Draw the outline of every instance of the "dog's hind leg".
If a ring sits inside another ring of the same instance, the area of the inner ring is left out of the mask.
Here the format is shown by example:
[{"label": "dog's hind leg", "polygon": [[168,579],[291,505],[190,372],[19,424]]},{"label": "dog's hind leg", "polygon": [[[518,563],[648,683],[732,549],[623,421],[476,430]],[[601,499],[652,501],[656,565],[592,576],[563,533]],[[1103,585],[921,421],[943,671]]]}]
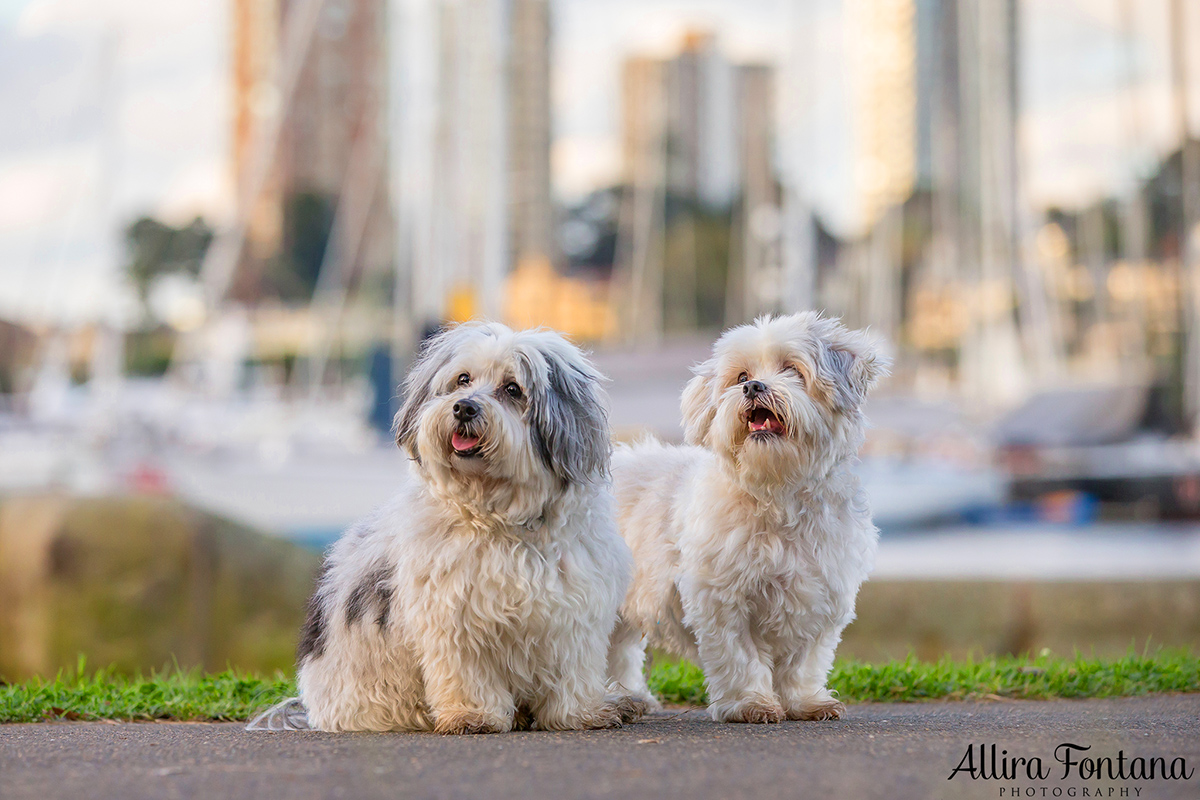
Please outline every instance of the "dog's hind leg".
[{"label": "dog's hind leg", "polygon": [[645,704],[647,711],[660,711],[661,706],[648,687],[645,671],[645,638],[637,628],[623,618],[619,617],[610,641],[608,657],[608,690],[611,695],[626,696]]}]

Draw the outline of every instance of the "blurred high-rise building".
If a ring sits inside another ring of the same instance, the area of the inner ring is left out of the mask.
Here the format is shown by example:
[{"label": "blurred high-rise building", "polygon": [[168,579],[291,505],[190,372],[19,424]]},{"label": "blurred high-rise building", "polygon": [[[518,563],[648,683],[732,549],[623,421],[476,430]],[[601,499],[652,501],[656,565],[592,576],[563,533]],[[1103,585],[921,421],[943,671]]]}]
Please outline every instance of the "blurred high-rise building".
[{"label": "blurred high-rise building", "polygon": [[[852,95],[853,169],[859,209],[859,231],[839,249],[838,268],[822,291],[837,311],[892,338],[906,338],[934,351],[958,350],[964,370],[1005,362],[991,372],[1009,385],[1018,385],[1008,367],[1021,349],[1038,361],[1048,363],[1052,340],[1034,283],[1028,280],[1022,261],[1017,142],[1018,99],[1018,0],[851,0],[847,5]],[[982,374],[964,377],[980,392],[988,391]],[[1022,290],[1020,327],[1013,324],[1018,286]],[[937,320],[917,319],[931,308]]]},{"label": "blurred high-rise building", "polygon": [[763,313],[785,311],[786,293],[784,285],[782,238],[782,196],[774,149],[776,125],[775,105],[776,75],[774,68],[759,64],[739,65],[736,72],[738,153],[740,172],[740,194],[736,216],[739,232],[737,249],[731,256],[726,319],[727,324],[749,320]]},{"label": "blurred high-rise building", "polygon": [[429,0],[408,18],[421,34],[414,51],[403,58],[412,77],[398,103],[406,116],[429,121],[409,127],[402,164],[402,229],[411,233],[412,299],[414,315],[427,319],[501,316],[505,278],[523,263],[540,266],[557,261],[550,169],[550,53],[552,26],[549,0]]},{"label": "blurred high-rise building", "polygon": [[624,60],[621,73],[621,137],[623,180],[628,186],[648,181],[652,176],[657,180],[656,172],[665,167],[666,128],[667,124],[667,99],[666,66],[664,61],[652,57],[636,56]]},{"label": "blurred high-rise building", "polygon": [[508,107],[508,178],[509,196],[510,264],[515,267],[529,260],[555,260],[554,213],[551,189],[551,114],[550,101],[551,67],[550,61],[551,27],[549,0],[511,0],[510,19]]},{"label": "blurred high-rise building", "polygon": [[858,192],[863,228],[870,229],[887,209],[905,200],[913,188],[916,166],[916,99],[914,21],[913,0],[853,0],[848,4],[849,24],[854,33],[851,58],[854,92],[853,96],[854,180]]},{"label": "blurred high-rise building", "polygon": [[719,52],[713,34],[705,31],[690,31],[685,34],[678,54],[665,60],[643,57],[627,58],[622,69],[622,140],[626,182],[633,182],[643,176],[634,173],[652,167],[656,148],[662,150],[667,191],[672,195],[718,206],[729,204],[738,192],[738,152],[736,67]]},{"label": "blurred high-rise building", "polygon": [[[711,32],[691,31],[684,36],[677,54],[666,59],[635,55],[624,61],[621,74],[621,135],[625,197],[622,211],[618,276],[628,300],[623,306],[625,332],[633,339],[655,338],[666,328],[743,319],[748,314],[771,309],[779,294],[777,231],[779,198],[774,158],[774,69],[765,65],[735,65],[721,53]],[[724,309],[709,308],[716,297]],[[736,220],[737,232],[732,231],[730,213]]]},{"label": "blurred high-rise building", "polygon": [[916,102],[917,117],[916,156],[919,187],[929,191],[929,241],[922,253],[918,283],[949,297],[968,298],[975,311],[959,315],[962,325],[938,326],[945,331],[956,331],[957,341],[935,343],[959,348],[966,382],[976,391],[987,393],[1017,386],[1017,361],[1025,360],[1035,374],[1053,372],[1058,346],[1040,284],[1031,278],[1022,241],[1029,224],[1020,197],[1018,141],[1020,48],[1017,0],[916,0],[917,85]]},{"label": "blurred high-rise building", "polygon": [[949,279],[952,264],[978,270],[987,237],[992,253],[998,249],[1015,259],[1017,216],[1017,123],[1019,112],[1018,77],[1019,50],[1017,0],[916,0],[917,80],[917,147],[918,185],[933,192],[934,235],[949,241],[933,244],[947,251],[936,257],[936,272]]},{"label": "blurred high-rise building", "polygon": [[[385,269],[392,259],[392,227],[387,185],[388,155],[385,103],[387,64],[385,0],[288,0],[233,0],[233,42],[234,106],[233,160],[245,224],[245,240],[230,287],[231,296],[251,302],[270,295],[304,297],[315,285],[323,262],[341,274],[339,280],[351,285],[368,270]],[[303,18],[319,8],[310,26]],[[326,251],[331,240],[336,250]]]},{"label": "blurred high-rise building", "polygon": [[[957,38],[955,6],[945,0],[915,0],[915,29],[914,33],[916,58],[915,79],[916,83],[915,110],[916,132],[916,183],[919,189],[927,189],[931,186],[933,173],[933,142],[935,117],[940,119],[945,112],[957,109]],[[951,102],[947,108],[942,108],[941,104]]]}]

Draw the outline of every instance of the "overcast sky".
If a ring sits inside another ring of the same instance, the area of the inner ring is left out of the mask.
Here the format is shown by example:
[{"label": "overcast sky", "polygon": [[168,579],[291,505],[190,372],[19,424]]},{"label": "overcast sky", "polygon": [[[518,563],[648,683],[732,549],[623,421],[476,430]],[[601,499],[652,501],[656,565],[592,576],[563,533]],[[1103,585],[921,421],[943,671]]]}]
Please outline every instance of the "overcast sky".
[{"label": "overcast sky", "polygon": [[[227,7],[216,0],[0,0],[0,171],[0,315],[70,317],[117,313],[119,244],[111,223],[148,212],[178,222],[198,213],[225,220],[230,207]],[[852,227],[856,210],[848,178],[850,130],[843,63],[852,56],[852,37],[843,24],[845,3],[867,0],[690,0],[555,0],[555,172],[558,192],[568,198],[613,180],[619,170],[617,80],[620,59],[633,52],[667,52],[689,25],[718,30],[722,47],[734,60],[775,60],[815,40],[809,114],[816,151],[807,171],[809,190],[821,212],[834,227]],[[1143,166],[1174,145],[1169,110],[1166,0],[1138,0],[1134,52],[1140,81],[1133,104],[1124,85],[1125,51],[1117,22],[1118,0],[1024,0],[1023,120],[1024,176],[1029,196],[1035,204],[1078,205],[1127,186],[1131,174],[1130,109],[1136,108]],[[802,6],[803,39],[791,42],[788,7]],[[1200,42],[1200,14],[1193,14],[1191,34]]]}]

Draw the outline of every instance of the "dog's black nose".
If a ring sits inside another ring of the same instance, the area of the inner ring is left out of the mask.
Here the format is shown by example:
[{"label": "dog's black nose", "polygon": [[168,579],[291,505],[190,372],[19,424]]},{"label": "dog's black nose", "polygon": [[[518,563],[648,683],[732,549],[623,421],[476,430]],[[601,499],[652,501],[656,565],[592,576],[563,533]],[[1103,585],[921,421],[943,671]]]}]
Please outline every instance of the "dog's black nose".
[{"label": "dog's black nose", "polygon": [[472,420],[480,413],[480,406],[475,402],[468,399],[465,399],[455,402],[452,408],[454,418],[460,422],[467,422]]},{"label": "dog's black nose", "polygon": [[755,380],[751,380],[743,383],[743,392],[746,397],[750,399],[755,399],[758,395],[766,392],[766,387],[762,382]]}]

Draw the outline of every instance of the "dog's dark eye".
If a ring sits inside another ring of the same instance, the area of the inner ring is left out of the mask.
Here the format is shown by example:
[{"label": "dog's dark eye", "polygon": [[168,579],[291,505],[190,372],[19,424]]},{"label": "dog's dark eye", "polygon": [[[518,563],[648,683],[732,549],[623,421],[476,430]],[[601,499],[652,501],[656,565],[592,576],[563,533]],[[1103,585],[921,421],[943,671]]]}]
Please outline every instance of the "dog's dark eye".
[{"label": "dog's dark eye", "polygon": [[520,399],[522,396],[522,389],[516,382],[510,382],[504,386],[504,390],[508,395],[514,399]]},{"label": "dog's dark eye", "polygon": [[457,386],[465,386],[471,382],[471,376],[467,373],[463,373],[458,376],[457,381]]},{"label": "dog's dark eye", "polygon": [[806,382],[803,374],[796,365],[790,364],[784,367],[784,372],[789,372],[794,374],[801,381],[801,385],[805,385]]},{"label": "dog's dark eye", "polygon": [[748,380],[749,376],[745,371],[739,374],[737,381],[738,384],[744,383]]}]

